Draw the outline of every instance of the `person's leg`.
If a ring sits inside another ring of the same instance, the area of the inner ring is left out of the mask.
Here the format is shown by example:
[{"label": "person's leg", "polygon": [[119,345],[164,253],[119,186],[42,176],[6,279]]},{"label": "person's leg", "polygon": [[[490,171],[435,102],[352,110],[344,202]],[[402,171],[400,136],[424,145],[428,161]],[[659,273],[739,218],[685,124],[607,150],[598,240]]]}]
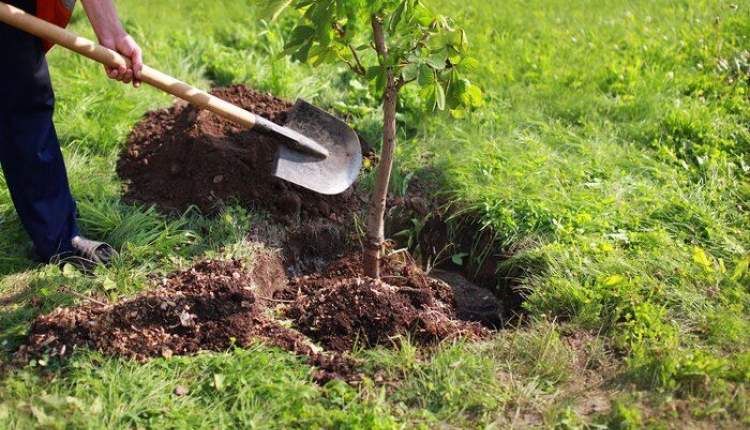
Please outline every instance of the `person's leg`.
[{"label": "person's leg", "polygon": [[[0,23],[0,55],[4,64],[0,69],[0,119],[3,132],[0,136],[0,161],[14,205],[24,227],[32,239],[39,257],[44,261],[48,261],[57,254],[73,251],[72,238],[78,234],[75,203],[70,193],[66,171],[53,122],[54,95],[52,89],[47,64],[40,39]],[[32,13],[35,5],[32,0],[12,0],[15,4]]]},{"label": "person's leg", "polygon": [[10,119],[6,126],[5,141],[0,142],[0,161],[13,202],[21,221],[32,240],[39,258],[46,262],[56,255],[69,253],[73,250],[71,239],[79,233],[76,223],[76,206],[69,189],[66,171],[52,119],[52,111],[41,110],[28,112],[14,112],[5,116]]}]

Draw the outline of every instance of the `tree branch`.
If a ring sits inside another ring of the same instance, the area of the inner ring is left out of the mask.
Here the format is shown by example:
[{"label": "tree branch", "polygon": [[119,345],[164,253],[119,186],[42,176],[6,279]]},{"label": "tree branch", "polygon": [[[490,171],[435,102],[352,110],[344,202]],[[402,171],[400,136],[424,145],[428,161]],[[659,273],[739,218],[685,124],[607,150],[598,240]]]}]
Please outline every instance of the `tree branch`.
[{"label": "tree branch", "polygon": [[400,76],[396,81],[396,86],[397,90],[399,90],[404,86],[412,82],[416,81],[416,78],[414,78],[407,80],[404,79],[403,76]]},{"label": "tree branch", "polygon": [[386,64],[388,57],[388,50],[387,46],[385,42],[385,37],[382,24],[382,18],[376,15],[373,15],[371,20],[376,51],[381,58],[382,56],[381,65]]},{"label": "tree branch", "polygon": [[103,307],[109,306],[108,304],[100,301],[93,298],[80,293],[64,285],[58,286],[58,291],[71,295],[84,300],[89,301]]},{"label": "tree branch", "polygon": [[356,74],[363,76],[365,75],[356,64],[354,64],[350,61],[344,58],[341,58],[341,62],[342,61]]},{"label": "tree branch", "polygon": [[366,74],[366,70],[362,64],[358,55],[356,52],[355,48],[350,44],[348,46],[352,54],[357,66],[358,70],[354,71],[360,74],[365,75]]}]

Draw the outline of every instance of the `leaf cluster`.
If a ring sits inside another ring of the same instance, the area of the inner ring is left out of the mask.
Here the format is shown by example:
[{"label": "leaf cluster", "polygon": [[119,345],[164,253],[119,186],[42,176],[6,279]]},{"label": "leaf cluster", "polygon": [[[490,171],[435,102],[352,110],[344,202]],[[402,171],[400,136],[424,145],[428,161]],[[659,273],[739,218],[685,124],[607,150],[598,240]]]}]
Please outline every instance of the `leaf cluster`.
[{"label": "leaf cluster", "polygon": [[[326,63],[345,63],[360,78],[373,84],[378,93],[384,92],[390,72],[397,90],[408,84],[418,85],[428,108],[442,110],[447,108],[458,114],[466,108],[480,107],[483,102],[482,91],[465,77],[466,72],[477,66],[478,61],[468,55],[469,45],[466,33],[449,18],[433,13],[421,0],[378,0],[374,1],[356,0],[272,0],[266,8],[276,17],[283,8],[291,7],[296,10],[298,19],[286,44],[285,51],[295,59],[315,65]],[[377,47],[375,29],[376,25],[383,31],[385,49]]]}]

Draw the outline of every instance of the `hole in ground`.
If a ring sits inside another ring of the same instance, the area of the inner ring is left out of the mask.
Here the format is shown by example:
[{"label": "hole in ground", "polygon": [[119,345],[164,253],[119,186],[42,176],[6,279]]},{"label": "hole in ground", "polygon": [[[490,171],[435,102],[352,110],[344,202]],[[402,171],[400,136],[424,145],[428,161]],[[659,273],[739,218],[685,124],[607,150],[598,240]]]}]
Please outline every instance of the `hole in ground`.
[{"label": "hole in ground", "polygon": [[[443,206],[424,197],[433,193],[426,192],[415,179],[409,186],[405,197],[390,198],[386,225],[388,229],[387,234],[399,248],[407,248],[421,268],[426,268],[430,275],[451,286],[456,301],[457,317],[463,320],[481,322],[485,327],[496,329],[516,324],[521,320],[525,312],[523,308],[524,295],[521,289],[521,281],[526,275],[524,267],[512,267],[501,272],[500,267],[513,253],[498,253],[497,238],[493,233],[483,229],[471,215],[455,216],[437,209]],[[331,262],[361,251],[351,212],[346,220],[316,219],[285,226],[282,231],[272,225],[256,226],[250,238],[281,249],[287,274],[292,277],[325,272]]]},{"label": "hole in ground", "polygon": [[[406,197],[389,199],[392,203],[386,224],[389,228],[387,236],[393,238],[398,248],[407,248],[421,268],[426,268],[431,276],[444,282],[452,288],[456,303],[456,313],[460,320],[481,322],[485,327],[496,329],[515,324],[522,319],[524,296],[521,290],[521,281],[526,275],[523,268],[514,267],[501,273],[500,266],[510,255],[499,253],[496,238],[492,233],[482,230],[476,221],[467,215],[461,218],[452,217],[437,210],[438,205],[427,201],[418,194],[407,194]],[[263,242],[282,249],[287,274],[292,277],[325,272],[331,263],[345,256],[361,252],[351,218],[344,222],[326,220],[313,220],[286,227],[275,240],[269,241],[267,234],[253,234],[251,239]]]},{"label": "hole in ground", "polygon": [[430,273],[451,285],[458,301],[457,308],[469,319],[479,321],[490,327],[501,328],[517,322],[524,314],[523,306],[524,296],[520,288],[520,273],[499,274],[499,266],[507,257],[495,253],[492,234],[481,232],[477,224],[470,222],[463,222],[458,229],[452,229],[443,216],[434,213],[425,224],[418,239],[416,252],[425,263],[435,266]]},{"label": "hole in ground", "polygon": [[404,197],[396,198],[388,213],[389,236],[394,238],[398,246],[406,248],[418,259],[422,267],[426,267],[431,275],[446,282],[453,290],[456,301],[458,317],[465,320],[478,321],[487,327],[497,329],[516,324],[521,321],[525,312],[523,305],[525,298],[520,282],[526,275],[524,268],[514,267],[501,272],[501,266],[511,255],[499,252],[495,233],[482,228],[477,220],[469,214],[458,215],[438,210],[442,205],[422,197],[430,194],[423,191],[423,187],[418,183],[409,185],[409,191]]}]

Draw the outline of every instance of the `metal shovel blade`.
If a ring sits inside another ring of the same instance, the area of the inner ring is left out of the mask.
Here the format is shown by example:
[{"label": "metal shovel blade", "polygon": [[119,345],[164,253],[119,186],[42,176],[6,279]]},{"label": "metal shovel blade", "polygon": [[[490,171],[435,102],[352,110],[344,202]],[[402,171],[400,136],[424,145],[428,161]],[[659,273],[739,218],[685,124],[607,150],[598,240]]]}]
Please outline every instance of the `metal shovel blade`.
[{"label": "metal shovel blade", "polygon": [[344,122],[330,114],[304,101],[299,99],[288,114],[285,126],[315,141],[329,151],[329,157],[323,158],[302,152],[284,145],[279,146],[273,173],[276,177],[322,194],[332,195],[342,193],[351,186],[358,176],[362,162],[361,146],[357,134]]}]

